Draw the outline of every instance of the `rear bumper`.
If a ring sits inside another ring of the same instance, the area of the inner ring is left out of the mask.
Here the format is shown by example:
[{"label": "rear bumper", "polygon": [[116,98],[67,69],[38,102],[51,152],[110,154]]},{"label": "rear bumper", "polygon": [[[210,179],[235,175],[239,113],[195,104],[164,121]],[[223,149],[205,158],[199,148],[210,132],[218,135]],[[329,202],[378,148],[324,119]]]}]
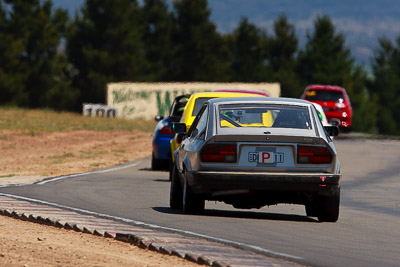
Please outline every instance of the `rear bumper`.
[{"label": "rear bumper", "polygon": [[[333,121],[337,121],[338,125],[337,126],[345,128],[351,127],[352,115],[351,113],[347,112],[325,112],[325,114],[329,123],[333,124]],[[345,113],[347,114],[344,118],[343,113]]]},{"label": "rear bumper", "polygon": [[188,183],[193,191],[198,194],[214,195],[219,194],[228,194],[232,191],[232,194],[243,192],[244,195],[246,192],[269,192],[273,191],[278,192],[303,192],[307,193],[332,192],[340,187],[341,181],[341,174],[311,173],[277,173],[243,172],[226,172],[204,171],[199,171],[195,172],[186,172]]}]

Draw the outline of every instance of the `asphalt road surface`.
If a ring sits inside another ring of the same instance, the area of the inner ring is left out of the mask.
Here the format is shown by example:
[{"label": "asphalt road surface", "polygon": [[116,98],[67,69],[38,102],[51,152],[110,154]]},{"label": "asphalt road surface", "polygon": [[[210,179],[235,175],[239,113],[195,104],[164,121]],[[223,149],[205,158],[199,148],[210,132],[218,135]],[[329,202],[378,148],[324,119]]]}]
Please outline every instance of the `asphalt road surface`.
[{"label": "asphalt road surface", "polygon": [[338,223],[320,223],[314,218],[306,217],[304,207],[296,205],[280,205],[251,210],[238,210],[222,203],[206,202],[206,212],[203,216],[186,215],[169,209],[169,188],[168,173],[151,171],[149,158],[133,163],[131,167],[117,168],[113,170],[51,180],[41,184],[0,188],[0,192],[32,198],[141,222],[182,230],[258,248],[273,255],[283,254],[295,261],[316,266],[400,266],[400,141],[354,140],[344,138],[334,140],[342,166],[341,171],[343,175],[340,217]]}]

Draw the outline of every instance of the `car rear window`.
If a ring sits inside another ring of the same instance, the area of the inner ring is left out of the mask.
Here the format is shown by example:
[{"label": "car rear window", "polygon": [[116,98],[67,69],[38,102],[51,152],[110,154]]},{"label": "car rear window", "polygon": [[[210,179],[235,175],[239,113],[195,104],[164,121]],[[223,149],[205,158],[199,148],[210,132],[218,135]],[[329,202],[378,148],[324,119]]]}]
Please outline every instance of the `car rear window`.
[{"label": "car rear window", "polygon": [[221,128],[231,127],[229,128],[242,127],[270,127],[283,128],[306,129],[312,129],[309,111],[307,107],[283,105],[247,105],[222,105],[218,107],[219,120],[219,124]]},{"label": "car rear window", "polygon": [[343,94],[341,91],[327,90],[308,90],[305,95],[305,99],[307,100],[326,101],[339,101],[341,98],[342,100],[344,99]]},{"label": "car rear window", "polygon": [[197,115],[201,108],[204,103],[208,100],[212,98],[213,97],[200,97],[195,100],[195,104],[193,109],[192,116],[197,116]]}]

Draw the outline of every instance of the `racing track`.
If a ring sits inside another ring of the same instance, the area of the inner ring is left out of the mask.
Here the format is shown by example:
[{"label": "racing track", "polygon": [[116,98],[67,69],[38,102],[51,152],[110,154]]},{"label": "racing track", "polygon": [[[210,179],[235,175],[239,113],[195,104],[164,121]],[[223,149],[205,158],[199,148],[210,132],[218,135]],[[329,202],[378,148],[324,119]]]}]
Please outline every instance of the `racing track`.
[{"label": "racing track", "polygon": [[343,176],[341,212],[338,223],[320,223],[315,219],[305,216],[304,207],[295,205],[280,205],[263,208],[259,210],[238,210],[220,203],[206,202],[206,213],[202,216],[185,215],[169,209],[169,184],[167,172],[154,172],[149,170],[150,158],[144,159],[125,167],[82,175],[64,177],[47,181],[41,184],[0,188],[0,192],[41,200],[81,209],[156,225],[188,231],[216,238],[262,248],[275,255],[282,254],[288,255],[298,262],[318,266],[400,266],[400,228],[399,224],[400,214],[400,141],[352,140],[344,137],[335,141],[342,167]]}]

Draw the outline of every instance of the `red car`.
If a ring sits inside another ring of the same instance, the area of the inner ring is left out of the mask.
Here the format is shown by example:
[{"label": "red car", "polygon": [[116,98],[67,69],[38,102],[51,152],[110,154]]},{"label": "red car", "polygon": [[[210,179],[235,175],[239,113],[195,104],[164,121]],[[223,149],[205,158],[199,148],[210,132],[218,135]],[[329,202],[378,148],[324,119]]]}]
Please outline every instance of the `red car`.
[{"label": "red car", "polygon": [[321,105],[323,109],[329,123],[335,126],[338,126],[343,129],[350,129],[352,121],[352,109],[351,105],[350,100],[345,89],[341,87],[337,86],[325,85],[309,85],[305,90],[301,97],[301,98]]}]

